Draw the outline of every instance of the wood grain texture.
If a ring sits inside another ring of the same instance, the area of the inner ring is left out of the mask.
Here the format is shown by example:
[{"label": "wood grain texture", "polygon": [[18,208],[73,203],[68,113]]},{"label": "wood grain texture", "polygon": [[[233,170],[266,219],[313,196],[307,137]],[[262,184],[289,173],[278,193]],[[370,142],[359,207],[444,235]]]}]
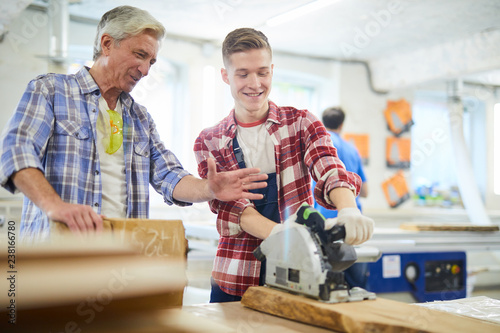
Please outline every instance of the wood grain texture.
[{"label": "wood grain texture", "polygon": [[[149,258],[161,258],[175,260],[187,260],[187,255],[188,245],[183,224],[181,220],[159,220],[155,219],[121,218],[105,218],[103,221],[103,229],[105,234],[109,233],[115,243],[119,243],[128,246],[135,251]],[[157,297],[159,307],[182,306],[184,288],[177,288],[176,290]],[[66,224],[57,222],[51,221],[51,229],[52,237],[56,236],[62,239],[68,235],[70,231]],[[144,303],[152,304],[153,297],[146,297],[144,302],[141,297],[129,303],[138,306]],[[88,255],[89,248],[85,248],[85,255]],[[105,250],[109,255],[109,249]]]},{"label": "wood grain texture", "polygon": [[[187,312],[196,316],[196,318],[204,319],[221,324],[232,332],[245,333],[325,333],[333,331],[324,328],[316,327],[303,323],[256,311],[242,305],[241,302],[226,302],[222,303],[212,303],[191,305],[182,307],[182,312]],[[197,332],[205,332],[203,329]]]},{"label": "wood grain texture", "polygon": [[400,229],[406,230],[417,231],[465,231],[488,232],[497,232],[500,230],[499,226],[494,225],[486,226],[481,226],[469,224],[443,224],[421,223],[404,223],[400,225]]},{"label": "wood grain texture", "polygon": [[[15,281],[11,282],[5,278],[0,279],[0,288],[6,292],[0,294],[0,316],[5,319],[0,321],[0,332],[102,332],[97,329],[102,327],[103,332],[128,332],[127,328],[135,326],[135,318],[142,322],[141,316],[135,317],[139,313],[181,306],[186,280],[186,245],[184,231],[181,221],[128,220],[123,222],[119,221],[110,221],[109,227],[101,233],[79,236],[72,233],[63,224],[54,224],[60,231],[52,234],[48,241],[36,243],[16,243],[16,253],[15,272],[10,273]],[[8,251],[1,251],[0,260],[7,263]],[[7,309],[16,323],[11,325],[7,319]],[[15,296],[9,296],[7,289],[15,287]],[[5,305],[15,303],[15,311],[11,312]],[[162,326],[158,326],[157,332],[171,332]],[[142,327],[134,332],[152,332]]]},{"label": "wood grain texture", "polygon": [[458,316],[448,313],[381,298],[359,302],[330,304],[266,287],[251,287],[245,293],[241,302],[244,306],[266,313],[309,324],[326,328],[340,332],[403,332],[408,333],[427,332],[431,333],[448,332],[471,332],[496,333],[500,332],[500,326],[472,318]]}]

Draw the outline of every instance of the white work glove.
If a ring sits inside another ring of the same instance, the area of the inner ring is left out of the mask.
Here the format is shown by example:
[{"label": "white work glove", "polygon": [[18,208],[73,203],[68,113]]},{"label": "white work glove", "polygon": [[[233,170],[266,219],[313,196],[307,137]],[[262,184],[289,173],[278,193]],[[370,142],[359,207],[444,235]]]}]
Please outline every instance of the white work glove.
[{"label": "white work glove", "polygon": [[325,224],[325,229],[327,230],[332,228],[336,224],[341,225],[345,225],[346,235],[344,242],[348,244],[355,245],[361,244],[370,239],[373,233],[374,223],[372,219],[362,215],[359,209],[350,207],[339,210],[337,218],[331,219],[326,219]]}]

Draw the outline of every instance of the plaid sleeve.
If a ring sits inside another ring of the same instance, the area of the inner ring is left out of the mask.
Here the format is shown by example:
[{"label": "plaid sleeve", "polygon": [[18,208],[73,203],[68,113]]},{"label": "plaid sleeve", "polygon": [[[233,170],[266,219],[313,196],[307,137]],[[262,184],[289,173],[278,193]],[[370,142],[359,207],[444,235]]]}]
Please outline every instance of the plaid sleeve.
[{"label": "plaid sleeve", "polygon": [[306,112],[306,116],[302,119],[303,125],[300,127],[304,129],[304,136],[305,154],[304,159],[316,184],[314,191],[314,197],[318,203],[330,209],[336,208],[330,200],[328,195],[331,190],[338,187],[344,187],[352,190],[355,196],[358,195],[361,185],[361,181],[358,175],[347,171],[343,163],[338,157],[336,149],[334,147],[329,134],[324,126],[312,113]]},{"label": "plaid sleeve", "polygon": [[48,141],[53,131],[53,127],[54,119],[50,99],[47,98],[48,94],[48,89],[44,83],[40,80],[32,80],[29,84],[20,101],[16,110],[6,126],[2,135],[0,150],[0,183],[4,188],[13,193],[15,192],[15,188],[9,179],[13,174],[25,168],[37,168],[44,171],[42,161]]},{"label": "plaid sleeve", "polygon": [[[238,169],[237,164],[221,152],[224,148],[221,144],[221,139],[216,137],[216,135],[208,134],[204,130],[195,141],[194,149],[195,155],[198,165],[198,173],[201,178],[206,179],[208,171],[207,162],[207,158],[213,158],[216,162],[217,172],[222,172]],[[217,227],[218,231],[221,236],[236,236],[243,232],[240,225],[240,217],[244,209],[250,206],[255,206],[248,200],[244,199],[228,202],[224,202],[214,199],[209,202],[210,210],[217,215]],[[214,148],[210,150],[209,146]]]}]

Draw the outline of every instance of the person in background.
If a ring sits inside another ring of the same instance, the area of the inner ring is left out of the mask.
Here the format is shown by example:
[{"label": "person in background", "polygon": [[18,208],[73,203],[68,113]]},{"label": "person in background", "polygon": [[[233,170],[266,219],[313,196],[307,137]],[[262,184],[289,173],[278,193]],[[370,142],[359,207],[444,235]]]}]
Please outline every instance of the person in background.
[{"label": "person in background", "polygon": [[[367,197],[368,193],[368,189],[367,180],[364,172],[361,158],[358,151],[355,146],[341,137],[341,131],[342,131],[345,118],[345,113],[341,107],[331,107],[324,110],[322,114],[322,121],[330,135],[334,146],[337,150],[337,154],[340,160],[344,163],[346,170],[356,173],[361,179],[362,183],[358,198],[356,196],[356,203],[359,210],[362,211],[362,209],[359,197]],[[326,218],[336,218],[338,211],[325,208],[317,202],[315,201],[314,207]]]},{"label": "person in background", "polygon": [[259,190],[265,197],[261,200],[243,199],[225,202],[215,199],[209,202],[211,210],[218,215],[216,223],[220,237],[212,274],[211,302],[239,301],[248,287],[262,284],[265,273],[263,267],[253,254],[254,249],[266,238],[273,233],[282,230],[285,226],[282,222],[295,213],[303,203],[313,204],[310,187],[310,176],[317,182],[313,195],[323,206],[340,210],[338,222],[346,227],[346,243],[359,244],[369,239],[373,229],[373,220],[362,215],[356,205],[355,198],[361,185],[360,177],[347,171],[337,156],[329,135],[322,123],[310,112],[290,107],[279,107],[268,99],[273,78],[272,50],[266,36],[262,32],[249,28],[240,28],[229,33],[223,42],[222,51],[224,67],[221,71],[222,79],[229,87],[235,104],[229,115],[214,126],[203,130],[196,140],[194,147],[200,178],[207,178],[209,169],[209,159],[215,159],[218,170],[236,170],[246,167],[257,167],[268,175],[267,187]]},{"label": "person in background", "polygon": [[39,76],[29,83],[12,117],[4,130],[0,143],[0,184],[11,192],[20,191],[25,195],[20,229],[21,237],[39,239],[49,235],[49,220],[65,223],[74,233],[86,233],[102,230],[102,216],[112,217],[149,218],[149,183],[162,195],[166,203],[186,206],[192,203],[210,200],[233,200],[260,199],[261,195],[252,193],[247,190],[266,186],[265,175],[256,175],[260,169],[248,169],[217,173],[214,160],[208,160],[206,180],[189,175],[171,151],[167,150],[160,139],[154,122],[145,107],[136,103],[130,93],[139,81],[146,76],[156,60],[161,41],[165,34],[165,27],[145,11],[131,6],[120,6],[105,13],[98,26],[94,47],[94,63],[91,68],[85,67],[74,75],[47,74]]},{"label": "person in background", "polygon": [[[359,197],[367,197],[368,191],[367,180],[363,168],[361,158],[358,151],[355,146],[343,139],[340,135],[343,128],[345,117],[345,113],[341,107],[331,107],[324,110],[322,116],[322,121],[331,136],[334,147],[336,148],[339,159],[344,163],[346,170],[356,173],[360,177],[362,182],[359,194],[356,198],[356,204],[360,212],[362,209]],[[344,271],[345,280],[350,287],[366,287],[368,267],[368,263],[356,263]],[[326,218],[336,218],[339,210],[332,210],[324,207],[315,200],[314,207]]]}]

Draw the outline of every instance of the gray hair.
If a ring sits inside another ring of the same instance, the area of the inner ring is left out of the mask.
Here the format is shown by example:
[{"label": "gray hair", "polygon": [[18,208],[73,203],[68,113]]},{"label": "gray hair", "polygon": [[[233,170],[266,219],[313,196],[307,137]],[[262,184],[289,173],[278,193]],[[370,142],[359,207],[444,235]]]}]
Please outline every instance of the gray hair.
[{"label": "gray hair", "polygon": [[101,45],[101,39],[104,34],[109,34],[118,45],[123,40],[130,37],[136,36],[147,30],[150,33],[154,34],[158,41],[161,41],[165,35],[166,31],[163,25],[145,10],[130,6],[119,6],[105,13],[98,24],[96,38],[94,43],[93,60],[97,60],[100,56],[102,52]]}]

